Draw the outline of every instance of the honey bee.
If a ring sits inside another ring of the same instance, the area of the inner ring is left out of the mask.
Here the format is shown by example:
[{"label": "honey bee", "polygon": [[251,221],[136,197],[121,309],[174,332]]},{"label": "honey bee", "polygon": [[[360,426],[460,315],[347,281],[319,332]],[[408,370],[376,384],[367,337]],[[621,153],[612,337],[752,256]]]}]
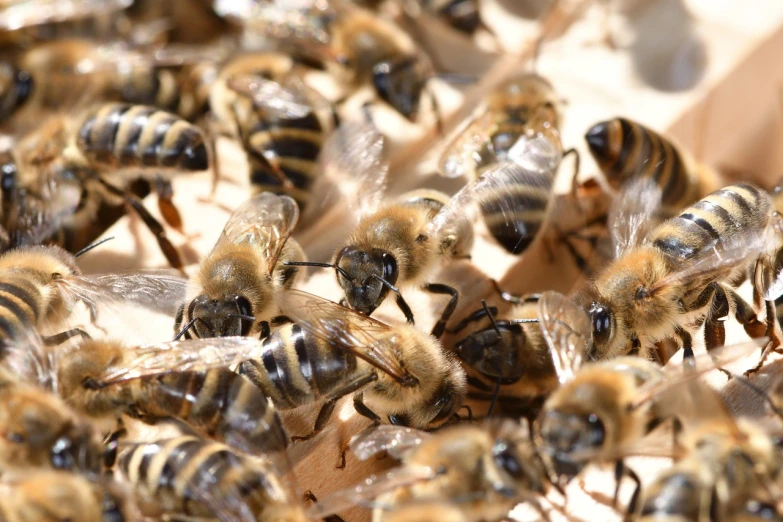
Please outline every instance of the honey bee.
[{"label": "honey bee", "polygon": [[[198,431],[250,454],[273,453],[284,450],[288,442],[278,414],[261,391],[246,378],[227,369],[230,363],[219,355],[219,350],[252,352],[260,343],[247,337],[215,340],[191,340],[144,347],[129,348],[118,342],[87,340],[72,350],[59,352],[56,363],[56,383],[58,394],[72,407],[95,419],[116,418],[123,414],[151,423],[168,418],[179,420]],[[213,368],[208,361],[219,358],[220,364]]]},{"label": "honey bee", "polygon": [[77,520],[87,522],[121,522],[133,520],[131,508],[124,495],[116,484],[109,482],[94,483],[81,476],[60,470],[28,471],[22,475],[4,476],[0,486],[0,516],[4,520],[24,522],[60,522],[64,520]]},{"label": "honey bee", "polygon": [[[507,81],[492,92],[486,99],[483,106],[449,144],[440,160],[440,172],[449,177],[465,176],[472,180],[495,166],[508,162],[516,163],[524,173],[516,183],[507,188],[507,194],[499,194],[495,198],[482,202],[481,209],[487,228],[500,245],[514,255],[524,252],[545,226],[550,214],[555,174],[564,155],[577,153],[574,149],[563,152],[559,128],[561,118],[559,106],[560,102],[551,84],[541,76],[534,74],[523,74]],[[509,206],[515,210],[509,216]]]},{"label": "honey bee", "polygon": [[21,381],[5,367],[0,367],[0,421],[4,435],[0,441],[0,467],[4,475],[10,472],[29,469],[30,467],[58,469],[83,473],[94,478],[99,474],[102,447],[90,423],[84,420],[73,411],[58,397],[35,386]]},{"label": "honey bee", "polygon": [[231,215],[214,249],[202,262],[195,280],[195,295],[181,305],[174,324],[177,337],[200,338],[255,334],[261,332],[262,337],[269,335],[269,320],[279,316],[276,297],[290,288],[298,278],[298,268],[285,265],[286,261],[305,259],[300,245],[289,237],[298,220],[299,212],[296,202],[288,196],[280,196],[270,193],[261,193],[250,199]]},{"label": "honey bee", "polygon": [[376,428],[367,434],[361,433],[352,439],[351,448],[360,459],[365,460],[382,451],[393,451],[402,461],[401,467],[393,470],[386,475],[366,480],[359,488],[342,492],[326,498],[314,507],[319,516],[334,510],[337,500],[360,504],[371,499],[374,506],[373,522],[401,520],[399,509],[415,517],[438,503],[447,504],[453,508],[455,520],[476,521],[498,521],[506,517],[512,508],[522,502],[529,502],[545,516],[537,498],[547,492],[548,476],[524,425],[508,419],[476,425],[466,424],[449,427],[432,434],[385,426]]},{"label": "honey bee", "polygon": [[[396,294],[396,303],[410,324],[414,322],[413,314],[396,285],[415,286],[429,276],[439,263],[469,257],[473,242],[473,231],[470,216],[472,206],[494,198],[506,208],[506,215],[512,215],[517,208],[513,195],[507,189],[518,182],[526,173],[515,164],[503,164],[489,170],[475,181],[465,186],[451,198],[435,190],[419,190],[404,194],[362,217],[342,248],[338,248],[331,263],[287,263],[292,265],[330,267],[335,269],[337,280],[344,292],[346,301],[350,307],[369,316],[385,299],[391,290]],[[458,303],[458,292],[452,287],[437,283],[426,283],[422,288],[432,293],[451,295],[450,300],[432,331],[432,335],[439,337],[444,333],[446,324]]]},{"label": "honey bee", "polygon": [[[154,309],[160,309],[160,304],[155,302],[158,297],[169,298],[184,294],[186,282],[184,278],[159,272],[90,276],[82,276],[75,261],[80,253],[75,256],[56,246],[30,246],[10,250],[0,255],[0,356],[4,358],[12,350],[27,346],[31,341],[35,341],[42,328],[68,317],[77,303],[82,302],[89,308],[93,322],[97,319],[98,304],[109,304],[123,301]],[[61,334],[45,338],[44,341],[58,343],[75,335],[86,335],[81,329],[75,328]]]},{"label": "honey bee", "polygon": [[376,96],[408,120],[415,122],[420,112],[421,99],[427,92],[439,128],[441,128],[439,105],[434,94],[428,87],[429,80],[435,75],[429,57],[419,51],[416,43],[400,28],[369,11],[342,0],[331,0],[327,2],[305,2],[301,5],[269,4],[254,10],[248,22],[248,26],[276,39],[283,49],[292,48],[309,56],[315,62],[327,64],[337,69],[337,76],[346,79],[346,83],[355,87],[370,85]]},{"label": "honey bee", "polygon": [[631,454],[634,447],[651,429],[667,419],[679,418],[681,411],[675,407],[680,401],[669,394],[678,390],[677,385],[745,355],[758,344],[753,342],[727,347],[707,355],[689,359],[689,364],[663,367],[640,357],[619,357],[582,365],[589,355],[590,321],[578,305],[556,292],[544,292],[539,302],[543,330],[546,336],[560,385],[545,402],[539,418],[540,448],[557,475],[568,481],[577,475],[587,463],[615,461],[618,491],[620,478],[626,474],[637,483],[636,497],[640,482],[634,472],[623,464],[623,455]]},{"label": "honey bee", "polygon": [[425,429],[438,427],[448,421],[461,406],[465,395],[465,376],[457,361],[444,351],[437,341],[409,325],[389,326],[332,302],[298,290],[289,290],[283,297],[283,310],[295,323],[276,330],[264,341],[261,356],[246,357],[239,370],[258,386],[281,409],[290,409],[325,397],[312,433],[293,439],[304,440],[312,438],[325,427],[338,400],[354,391],[354,405],[357,412],[377,423],[387,419],[391,423]]},{"label": "honey bee", "polygon": [[619,191],[630,179],[646,178],[654,181],[661,191],[662,212],[668,215],[675,215],[682,209],[696,202],[701,196],[710,192],[716,181],[716,174],[704,165],[697,164],[689,154],[670,139],[663,136],[634,121],[624,118],[617,118],[598,123],[589,129],[585,136],[589,149],[610,186]]},{"label": "honey bee", "polygon": [[154,501],[154,509],[160,513],[184,515],[191,519],[212,519],[245,521],[266,520],[293,522],[308,520],[303,509],[285,488],[276,469],[266,460],[251,459],[224,445],[190,436],[182,436],[149,443],[132,444],[119,455],[119,466],[129,482],[145,495]]},{"label": "honey bee", "polygon": [[[760,256],[768,238],[772,216],[770,199],[766,192],[750,184],[742,183],[729,186],[715,192],[653,229],[638,246],[634,239],[623,245],[620,241],[620,256],[592,281],[580,298],[591,318],[592,329],[590,358],[599,359],[632,353],[648,357],[655,342],[670,339],[683,348],[685,356],[692,356],[692,337],[687,329],[704,324],[705,343],[708,349],[724,345],[725,336],[724,319],[732,312],[753,339],[769,334],[768,327],[758,319],[753,308],[740,297],[730,284]],[[620,226],[633,227],[639,219],[627,216],[619,221]]]},{"label": "honey bee", "polygon": [[336,126],[337,120],[332,104],[319,93],[305,84],[292,58],[280,53],[267,52],[239,55],[224,65],[210,91],[210,107],[227,134],[238,140],[245,151],[251,170],[251,183],[255,191],[269,191],[292,196],[303,209],[307,206],[318,172],[318,159],[327,137]]},{"label": "honey bee", "polygon": [[501,298],[512,303],[511,309],[498,316],[498,307],[489,307],[482,301],[483,307],[468,316],[448,332],[459,333],[472,324],[480,322],[480,326],[455,342],[454,351],[468,368],[468,384],[472,389],[469,394],[470,398],[490,400],[487,416],[492,416],[496,402],[500,405],[504,412],[511,411],[522,414],[531,421],[536,417],[544,399],[557,387],[558,383],[546,340],[541,329],[538,304],[541,294],[532,294],[521,297],[512,296],[500,291]]},{"label": "honey bee", "polygon": [[64,229],[79,228],[93,221],[100,202],[125,203],[137,212],[156,237],[161,248],[172,266],[181,269],[182,263],[177,251],[166,236],[164,228],[146,209],[139,198],[125,188],[140,173],[154,173],[167,179],[175,172],[203,171],[209,167],[209,158],[203,134],[199,129],[174,115],[148,106],[116,104],[99,104],[74,117],[61,116],[48,121],[42,127],[22,138],[10,152],[3,157],[3,196],[10,204],[2,210],[5,228],[16,237],[11,244],[41,243]]},{"label": "honey bee", "polygon": [[685,457],[660,475],[644,492],[639,521],[658,520],[662,513],[671,516],[677,515],[684,520],[702,520],[713,519],[742,521],[755,519],[768,520],[763,513],[780,515],[773,506],[780,495],[778,487],[783,460],[778,446],[765,429],[751,419],[734,419],[714,390],[697,382],[689,382],[684,390],[687,394],[687,414],[683,414],[684,431],[678,441],[684,449]]}]

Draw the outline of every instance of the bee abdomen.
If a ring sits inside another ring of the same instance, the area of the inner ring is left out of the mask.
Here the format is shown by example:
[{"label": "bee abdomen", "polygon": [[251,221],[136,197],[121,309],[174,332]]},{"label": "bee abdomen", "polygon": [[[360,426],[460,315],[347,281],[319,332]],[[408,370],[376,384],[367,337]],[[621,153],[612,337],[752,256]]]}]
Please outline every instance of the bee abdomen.
[{"label": "bee abdomen", "polygon": [[[294,198],[301,207],[306,205],[317,171],[317,162],[324,140],[324,129],[315,114],[311,113],[301,118],[290,118],[262,119],[248,132],[245,142],[251,165],[251,182],[257,190],[289,195]],[[276,166],[293,184],[294,189],[284,189],[278,176],[272,171]]]},{"label": "bee abdomen", "polygon": [[84,119],[78,132],[77,145],[80,150],[93,164],[112,168],[123,167],[161,167],[192,171],[208,169],[208,156],[204,136],[198,128],[174,114],[145,105],[116,104],[104,104],[93,109]]},{"label": "bee abdomen", "polygon": [[247,379],[227,369],[220,368],[202,372],[184,372],[168,374],[160,378],[162,393],[156,398],[163,409],[228,444],[254,454],[282,451],[287,445],[288,441],[277,413],[269,404],[264,394]]},{"label": "bee abdomen", "polygon": [[661,201],[664,206],[680,208],[690,203],[699,181],[697,175],[689,170],[680,152],[672,142],[653,131],[633,121],[623,118],[616,118],[593,126],[587,133],[585,137],[592,155],[596,160],[610,185],[618,189],[631,179],[646,178],[653,180],[661,190]]},{"label": "bee abdomen", "polygon": [[553,177],[552,173],[536,173],[530,172],[525,182],[508,187],[503,191],[485,199],[480,203],[483,217],[488,229],[499,243],[508,251],[513,254],[518,254],[522,252],[532,243],[547,217],[552,197],[552,189]]},{"label": "bee abdomen", "polygon": [[718,245],[742,236],[761,233],[769,221],[771,203],[767,193],[750,184],[742,183],[729,186],[713,193],[683,211],[680,215],[665,222],[656,228],[651,235],[653,245],[670,257],[686,259],[695,257]]},{"label": "bee abdomen", "polygon": [[41,311],[38,304],[44,299],[39,289],[35,284],[22,277],[7,276],[0,278],[0,359],[5,355],[5,351],[11,342],[24,340],[28,332],[35,329],[41,317]]},{"label": "bee abdomen", "polygon": [[345,382],[345,378],[353,372],[356,366],[356,360],[348,351],[336,348],[306,333],[296,323],[274,331],[264,342],[265,347],[259,360],[246,361],[241,367],[240,372],[268,395],[279,409],[291,409],[310,402],[329,392]]}]

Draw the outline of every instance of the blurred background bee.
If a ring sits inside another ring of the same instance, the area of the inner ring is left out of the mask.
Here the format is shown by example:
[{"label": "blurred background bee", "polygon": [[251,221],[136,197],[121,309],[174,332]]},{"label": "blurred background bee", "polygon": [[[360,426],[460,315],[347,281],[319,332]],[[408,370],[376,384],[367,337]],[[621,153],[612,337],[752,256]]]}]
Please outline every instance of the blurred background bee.
[{"label": "blurred background bee", "polygon": [[[3,217],[5,227],[11,235],[12,245],[50,241],[64,243],[66,238],[77,237],[66,232],[81,230],[96,220],[101,202],[124,204],[136,212],[156,237],[159,245],[172,266],[179,269],[183,266],[179,253],[167,238],[164,228],[146,209],[139,198],[127,188],[132,181],[148,173],[166,182],[175,174],[207,170],[210,160],[204,135],[198,128],[173,114],[146,105],[98,104],[73,116],[59,116],[46,121],[44,125],[21,139],[9,152],[4,154]],[[181,228],[181,219],[171,200],[171,193],[164,190],[159,202],[165,216]],[[85,245],[74,242],[66,245],[75,251]]]}]

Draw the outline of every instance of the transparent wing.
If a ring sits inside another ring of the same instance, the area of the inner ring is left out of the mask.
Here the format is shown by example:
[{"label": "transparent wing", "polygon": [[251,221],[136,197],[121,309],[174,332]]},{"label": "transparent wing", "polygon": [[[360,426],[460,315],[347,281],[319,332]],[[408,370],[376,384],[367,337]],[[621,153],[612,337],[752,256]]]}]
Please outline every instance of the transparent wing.
[{"label": "transparent wing", "polygon": [[383,341],[392,331],[388,325],[333,302],[300,290],[289,290],[281,296],[281,307],[284,313],[312,335],[324,341],[347,350],[399,381],[405,380],[409,375],[390,351],[391,347]]},{"label": "transparent wing", "polygon": [[10,31],[36,25],[82,18],[118,11],[127,7],[131,4],[133,0],[13,0],[0,3],[0,29]]},{"label": "transparent wing", "polygon": [[493,115],[484,109],[478,114],[468,119],[454,131],[439,160],[438,171],[441,175],[450,178],[455,178],[463,176],[469,179],[473,178],[476,172],[476,168],[481,160],[479,153],[483,148],[488,147],[491,151],[492,143],[488,131],[493,123]]},{"label": "transparent wing", "polygon": [[244,243],[256,245],[262,249],[266,258],[270,260],[270,270],[274,268],[277,259],[288,238],[296,225],[299,217],[299,208],[295,201],[288,196],[264,192],[248,200],[233,213],[226,224],[218,241],[218,245],[223,243],[240,244]]},{"label": "transparent wing", "polygon": [[764,249],[757,262],[755,273],[754,288],[761,292],[765,300],[774,301],[783,295],[783,218],[775,212],[766,234],[767,238]]},{"label": "transparent wing", "polygon": [[184,301],[187,287],[187,279],[174,270],[165,270],[152,269],[148,270],[65,278],[56,283],[67,300],[71,302],[82,301],[91,306],[103,304],[135,304],[150,310],[172,313],[176,312],[176,308]]},{"label": "transparent wing", "polygon": [[97,380],[104,384],[111,384],[140,378],[166,374],[170,372],[203,371],[215,368],[226,368],[250,359],[259,358],[263,347],[262,341],[248,337],[221,337],[167,342],[128,349],[129,353],[124,357],[121,365],[106,368]]},{"label": "transparent wing", "polygon": [[477,211],[479,205],[490,207],[495,213],[501,213],[506,225],[516,230],[520,237],[525,237],[524,223],[517,216],[533,208],[540,209],[540,201],[551,203],[554,171],[531,170],[512,162],[508,161],[500,163],[484,172],[478,179],[466,185],[456,193],[431,222],[428,230],[431,236],[437,236],[455,222],[468,218]]},{"label": "transparent wing", "polygon": [[618,258],[641,244],[644,239],[656,224],[654,217],[661,205],[661,190],[654,181],[648,178],[638,178],[627,183],[611,204],[608,217],[608,224],[613,245],[614,257]]},{"label": "transparent wing", "polygon": [[418,446],[432,435],[420,430],[391,425],[379,425],[370,427],[366,430],[355,435],[350,442],[350,448],[359,460],[366,460],[385,452],[390,454],[398,460],[408,451]]},{"label": "transparent wing", "polygon": [[269,115],[283,119],[301,119],[312,113],[332,109],[329,101],[316,91],[308,86],[297,76],[290,76],[281,82],[266,79],[260,76],[243,74],[232,76],[227,82],[229,88],[253,100],[255,105]]},{"label": "transparent wing", "polygon": [[395,489],[409,486],[432,479],[436,476],[436,472],[428,467],[418,466],[402,466],[379,476],[374,475],[367,478],[358,486],[336,492],[321,499],[306,511],[310,520],[318,520],[333,514],[347,510],[355,506],[373,507],[376,500],[379,496]]},{"label": "transparent wing", "polygon": [[649,291],[653,292],[670,285],[709,277],[713,274],[717,274],[743,265],[750,260],[754,260],[764,252],[767,236],[766,232],[745,231],[727,239],[719,241],[713,247],[705,249],[690,260],[683,260],[680,269],[674,271],[668,276],[662,279],[655,285]]},{"label": "transparent wing", "polygon": [[322,148],[319,160],[321,174],[339,188],[354,211],[364,214],[376,209],[385,191],[389,164],[385,154],[385,138],[372,123],[347,121],[342,123],[328,138]]},{"label": "transparent wing", "polygon": [[542,330],[550,351],[558,379],[562,383],[572,380],[585,359],[592,331],[589,317],[584,310],[571,299],[555,291],[547,291],[542,294],[538,304],[538,312]]}]

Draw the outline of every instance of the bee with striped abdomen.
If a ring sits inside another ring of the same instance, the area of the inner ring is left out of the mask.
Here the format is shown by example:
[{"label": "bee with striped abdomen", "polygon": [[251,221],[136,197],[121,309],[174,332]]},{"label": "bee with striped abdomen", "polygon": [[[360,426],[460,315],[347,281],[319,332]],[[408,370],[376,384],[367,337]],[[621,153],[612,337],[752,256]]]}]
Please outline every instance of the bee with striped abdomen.
[{"label": "bee with striped abdomen", "polygon": [[308,204],[318,171],[318,158],[327,136],[336,127],[336,116],[331,103],[316,91],[305,84],[301,77],[301,72],[289,56],[278,53],[267,52],[239,55],[223,65],[210,93],[210,107],[226,133],[238,140],[246,153],[250,168],[251,185],[256,192],[269,191],[293,197],[302,209]]},{"label": "bee with striped abdomen", "polygon": [[57,355],[56,366],[57,393],[71,406],[89,416],[98,419],[114,419],[123,414],[151,423],[168,418],[176,419],[208,436],[250,454],[273,453],[285,450],[288,441],[277,412],[261,391],[246,378],[227,369],[230,363],[241,361],[222,358],[220,351],[246,353],[251,356],[260,343],[247,337],[223,339],[191,340],[134,348],[112,341],[85,341],[74,349]]},{"label": "bee with striped abdomen", "polygon": [[244,521],[271,520],[282,522],[304,522],[308,520],[303,509],[286,489],[279,477],[279,471],[266,460],[249,458],[224,445],[190,436],[183,436],[149,443],[132,444],[120,453],[118,465],[126,479],[151,501],[160,514],[173,516],[183,515],[193,519],[212,519]]},{"label": "bee with striped abdomen", "polygon": [[542,77],[535,74],[525,74],[507,81],[492,92],[486,99],[483,106],[449,144],[440,161],[440,172],[449,177],[465,176],[472,180],[499,164],[510,162],[519,165],[524,173],[516,184],[508,187],[509,194],[482,202],[482,214],[488,229],[499,244],[512,254],[519,254],[526,250],[545,226],[550,213],[555,175],[564,155],[559,128],[561,118],[559,109],[560,101],[550,83]]},{"label": "bee with striped abdomen", "polygon": [[296,202],[289,197],[266,192],[253,197],[234,212],[227,222],[217,244],[201,263],[195,282],[193,294],[179,309],[175,323],[178,338],[184,334],[187,338],[259,334],[263,337],[269,335],[269,322],[280,315],[276,301],[279,294],[292,287],[299,274],[298,268],[285,266],[286,261],[303,260],[304,254],[300,246],[290,236],[298,220],[299,212]]},{"label": "bee with striped abdomen", "polygon": [[685,150],[669,138],[663,136],[636,122],[625,118],[617,118],[598,123],[589,129],[585,136],[590,151],[604,175],[607,182],[613,189],[618,190],[633,179],[644,178],[652,180],[660,188],[662,211],[668,215],[674,215],[683,209],[717,188],[717,175],[705,165],[697,163]]},{"label": "bee with striped abdomen", "polygon": [[78,229],[93,221],[100,203],[127,204],[137,212],[155,235],[162,250],[171,264],[177,268],[183,267],[178,252],[166,237],[164,228],[146,209],[139,198],[126,189],[131,181],[149,173],[168,179],[176,173],[202,171],[210,167],[204,135],[199,129],[175,115],[149,106],[117,104],[99,104],[75,116],[60,116],[52,119],[20,140],[5,157],[3,195],[8,204],[2,209],[5,228],[15,237],[14,244],[46,241],[65,230]]},{"label": "bee with striped abdomen", "polygon": [[[686,356],[692,356],[692,337],[688,331],[704,323],[705,343],[708,349],[723,345],[725,336],[724,320],[731,312],[753,338],[767,336],[767,328],[757,317],[753,308],[740,297],[731,285],[760,256],[768,238],[772,204],[766,192],[750,184],[743,183],[729,186],[713,193],[652,230],[640,245],[631,240],[621,249],[618,258],[593,280],[579,298],[592,319],[591,358],[596,359],[634,353],[648,357],[656,342],[671,339],[684,348]],[[641,221],[625,216],[619,224],[633,228]],[[630,231],[629,238],[635,238],[636,231]]]}]

